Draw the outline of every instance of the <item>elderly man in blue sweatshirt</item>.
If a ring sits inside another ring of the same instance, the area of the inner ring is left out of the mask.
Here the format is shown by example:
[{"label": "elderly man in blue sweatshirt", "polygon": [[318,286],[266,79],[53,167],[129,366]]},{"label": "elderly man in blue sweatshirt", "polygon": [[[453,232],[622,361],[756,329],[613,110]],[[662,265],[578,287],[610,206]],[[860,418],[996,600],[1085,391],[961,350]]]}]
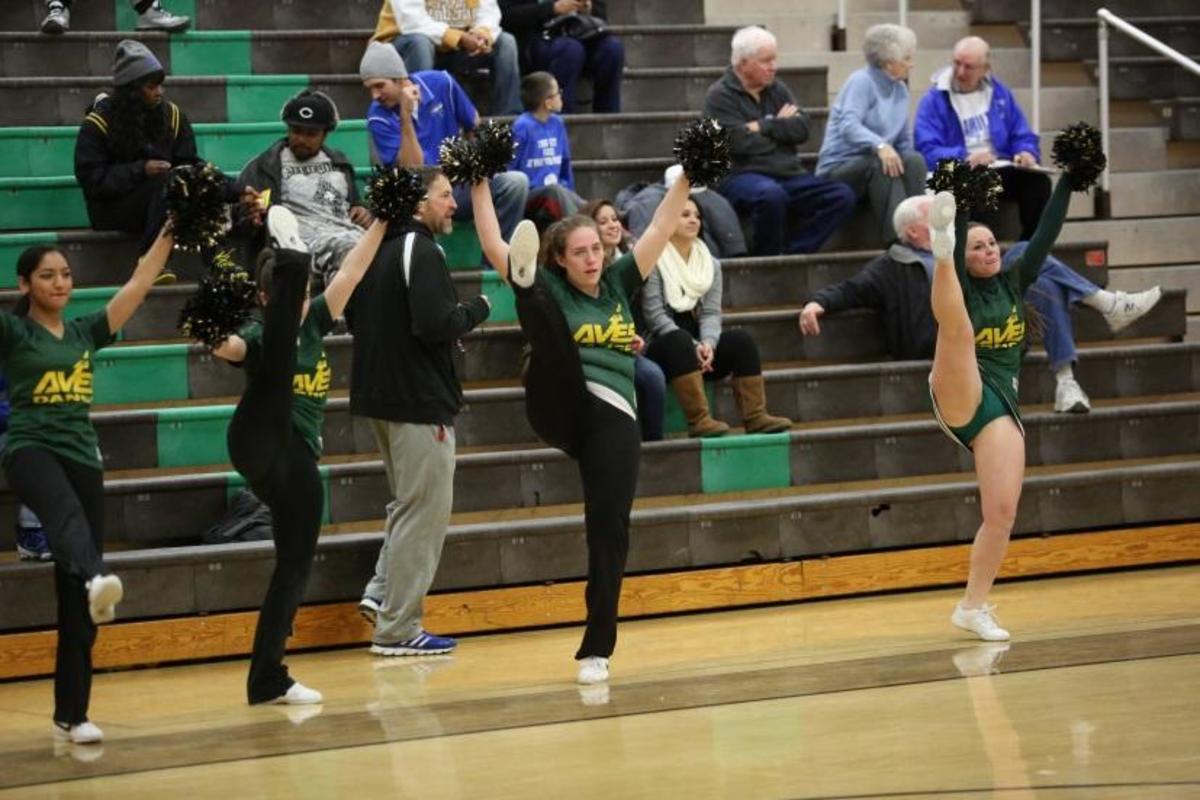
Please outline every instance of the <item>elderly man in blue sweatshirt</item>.
[{"label": "elderly man in blue sweatshirt", "polygon": [[926,163],[914,147],[908,121],[909,93],[906,81],[912,68],[917,42],[915,34],[908,28],[892,24],[874,25],[866,31],[863,47],[867,65],[851,74],[839,92],[832,107],[816,170],[817,176],[844,182],[853,189],[857,198],[867,197],[875,219],[880,244],[886,244],[893,237],[892,220],[895,209],[906,198],[924,193]]},{"label": "elderly man in blue sweatshirt", "polygon": [[786,85],[776,79],[777,44],[774,36],[759,26],[738,29],[731,42],[731,65],[722,77],[708,88],[703,112],[730,130],[732,173],[716,188],[742,214],[750,214],[753,228],[753,255],[816,252],[852,213],[855,202],[853,191],[845,184],[806,174],[797,147],[809,138],[812,124]]},{"label": "elderly man in blue sweatshirt", "polygon": [[[1046,175],[1034,170],[1040,159],[1039,136],[1031,129],[1008,87],[991,73],[988,43],[979,37],[973,36],[959,40],[953,51],[953,63],[933,76],[932,85],[918,106],[914,124],[915,143],[932,169],[943,158],[965,159],[974,164],[990,164],[998,167],[1003,183],[1003,199],[1017,201],[1021,225],[1019,239],[1027,240],[1032,236],[1051,192],[1051,182]],[[994,229],[999,217],[993,213],[974,215]]]}]

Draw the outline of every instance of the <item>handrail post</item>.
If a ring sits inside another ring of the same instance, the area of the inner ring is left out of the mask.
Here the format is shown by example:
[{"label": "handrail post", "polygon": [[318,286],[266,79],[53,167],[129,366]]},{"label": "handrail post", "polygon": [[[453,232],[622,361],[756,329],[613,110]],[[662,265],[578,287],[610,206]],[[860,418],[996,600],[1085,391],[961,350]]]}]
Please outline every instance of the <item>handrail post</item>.
[{"label": "handrail post", "polygon": [[1042,32],[1041,17],[1041,0],[1032,0],[1031,5],[1031,85],[1032,103],[1031,114],[1032,130],[1036,136],[1040,133],[1040,100],[1041,78],[1041,36]]},{"label": "handrail post", "polygon": [[847,43],[846,18],[847,14],[846,7],[847,0],[838,0],[835,25],[832,32],[831,45],[831,49],[836,52],[846,51]]},{"label": "handrail post", "polygon": [[1111,153],[1110,142],[1109,55],[1108,46],[1109,34],[1108,25],[1103,17],[1099,17],[1097,31],[1098,40],[1099,76],[1100,122],[1103,150],[1109,161],[1101,176],[1101,182],[1095,196],[1095,218],[1108,220],[1111,216],[1110,189]]},{"label": "handrail post", "polygon": [[899,25],[907,27],[908,5],[907,0],[899,0],[899,7],[898,11],[899,21]]}]

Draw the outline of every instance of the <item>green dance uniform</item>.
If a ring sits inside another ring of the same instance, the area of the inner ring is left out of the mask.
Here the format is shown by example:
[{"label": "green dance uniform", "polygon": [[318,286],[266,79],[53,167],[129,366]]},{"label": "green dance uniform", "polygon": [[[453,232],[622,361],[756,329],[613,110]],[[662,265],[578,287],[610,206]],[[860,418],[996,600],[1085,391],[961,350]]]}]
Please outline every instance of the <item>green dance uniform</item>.
[{"label": "green dance uniform", "polygon": [[934,415],[948,435],[968,449],[976,436],[991,420],[1010,415],[1024,434],[1018,403],[1020,365],[1026,333],[1024,293],[1038,278],[1045,258],[1060,232],[1067,213],[1072,189],[1069,176],[1064,175],[1059,180],[1026,250],[1008,270],[989,278],[974,278],[967,272],[965,258],[968,219],[960,212],[956,217],[955,269],[962,288],[965,303],[975,334],[975,351],[983,386],[981,399],[973,418],[963,427],[948,426],[941,416],[931,390]]}]

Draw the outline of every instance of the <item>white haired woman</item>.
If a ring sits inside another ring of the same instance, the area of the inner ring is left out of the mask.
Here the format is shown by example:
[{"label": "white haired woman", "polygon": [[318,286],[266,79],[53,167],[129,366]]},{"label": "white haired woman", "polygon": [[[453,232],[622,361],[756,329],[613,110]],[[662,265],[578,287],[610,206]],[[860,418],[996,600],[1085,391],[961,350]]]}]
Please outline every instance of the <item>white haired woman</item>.
[{"label": "white haired woman", "polygon": [[917,42],[915,34],[908,28],[892,24],[879,24],[867,29],[863,47],[867,65],[851,74],[839,92],[830,111],[826,133],[819,155],[816,176],[847,183],[859,198],[868,197],[883,244],[893,239],[892,216],[901,200],[924,192],[926,165],[921,154],[915,149],[908,119],[910,93],[906,82],[912,68]]}]

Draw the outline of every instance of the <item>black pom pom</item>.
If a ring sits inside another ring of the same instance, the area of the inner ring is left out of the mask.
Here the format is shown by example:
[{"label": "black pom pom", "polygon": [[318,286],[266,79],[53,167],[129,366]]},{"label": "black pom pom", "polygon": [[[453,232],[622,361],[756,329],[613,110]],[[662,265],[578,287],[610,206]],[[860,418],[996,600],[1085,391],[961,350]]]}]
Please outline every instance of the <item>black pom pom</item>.
[{"label": "black pom pom", "polygon": [[703,118],[687,124],[677,133],[674,140],[673,153],[691,184],[696,187],[713,186],[719,183],[729,171],[731,164],[729,132],[713,118]]},{"label": "black pom pom", "polygon": [[970,165],[965,161],[954,159],[941,159],[926,185],[935,192],[948,191],[954,194],[957,208],[961,211],[970,211],[974,210],[991,211],[998,208],[1000,198],[1003,191],[1001,178],[998,172],[983,165]]},{"label": "black pom pom", "polygon": [[176,249],[198,252],[217,247],[228,227],[228,212],[225,196],[226,177],[210,163],[205,162],[197,164],[178,167],[172,170],[167,183],[166,205],[172,221]]},{"label": "black pom pom", "polygon": [[421,176],[412,170],[401,167],[382,168],[376,166],[366,188],[366,201],[371,212],[375,217],[394,223],[401,223],[411,221],[416,209],[427,193]]},{"label": "black pom pom", "polygon": [[474,184],[484,177],[483,167],[478,146],[473,142],[461,137],[451,137],[442,141],[439,150],[439,162],[443,172],[452,184]]},{"label": "black pom pom", "polygon": [[475,142],[479,151],[478,161],[481,169],[480,177],[488,179],[507,170],[512,162],[516,147],[511,125],[490,120],[482,123],[476,130]]},{"label": "black pom pom", "polygon": [[198,290],[186,303],[180,314],[178,328],[184,335],[212,347],[218,346],[245,323],[256,305],[257,287],[250,275],[233,261],[229,251],[218,252],[205,276],[200,282]]},{"label": "black pom pom", "polygon": [[1066,171],[1076,191],[1084,191],[1093,186],[1106,167],[1107,160],[1102,148],[1102,138],[1099,130],[1084,122],[1079,122],[1064,129],[1054,140],[1052,148],[1052,161]]}]

